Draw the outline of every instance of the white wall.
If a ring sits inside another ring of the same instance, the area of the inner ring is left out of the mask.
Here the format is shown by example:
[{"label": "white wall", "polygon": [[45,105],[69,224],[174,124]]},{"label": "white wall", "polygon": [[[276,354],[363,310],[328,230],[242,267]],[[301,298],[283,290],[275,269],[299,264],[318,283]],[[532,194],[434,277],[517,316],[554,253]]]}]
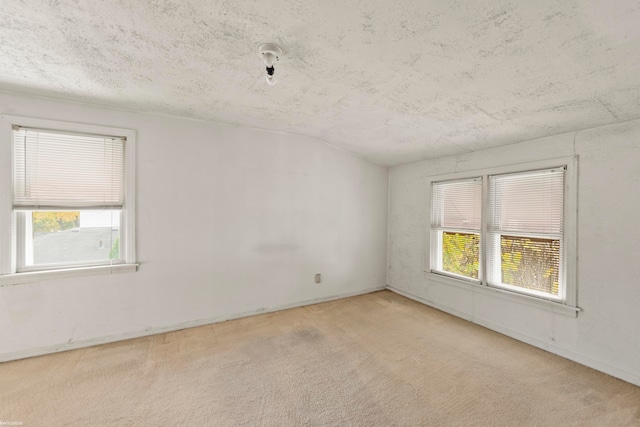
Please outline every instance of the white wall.
[{"label": "white wall", "polygon": [[[433,306],[634,383],[640,385],[640,284],[640,260],[638,246],[640,239],[640,121],[634,121],[457,156],[394,167],[390,170],[389,257],[388,286]],[[426,234],[428,229],[428,188],[425,181],[428,176],[574,155],[579,155],[578,182],[578,304],[582,309],[577,318],[505,299],[429,280],[425,271],[428,267],[425,257]]]},{"label": "white wall", "polygon": [[[266,310],[384,288],[386,276],[388,170],[310,138],[188,120],[127,112],[0,92],[0,113],[134,129],[137,133],[137,250],[140,266],[137,273],[57,279],[44,282],[0,287],[0,360],[73,347],[230,318]],[[314,284],[314,273],[322,273],[322,284]]]}]

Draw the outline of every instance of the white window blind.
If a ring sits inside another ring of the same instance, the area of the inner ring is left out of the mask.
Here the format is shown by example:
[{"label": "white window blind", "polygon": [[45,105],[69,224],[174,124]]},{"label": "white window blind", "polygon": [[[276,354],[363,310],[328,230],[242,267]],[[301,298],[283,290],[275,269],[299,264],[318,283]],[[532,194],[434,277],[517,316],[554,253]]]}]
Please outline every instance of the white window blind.
[{"label": "white window blind", "polygon": [[563,262],[564,216],[564,188],[565,168],[559,168],[511,174],[489,176],[488,260],[489,270],[489,284],[523,288],[560,298],[563,294],[564,279],[561,269]]},{"label": "white window blind", "polygon": [[13,206],[18,209],[69,208],[122,208],[124,203],[124,146],[126,139],[122,137],[76,134],[14,126],[13,133],[14,166],[13,171]]},{"label": "white window blind", "polygon": [[490,205],[490,230],[505,231],[523,231],[543,233],[562,233],[564,221],[564,168],[514,174],[490,176],[489,181]]},{"label": "white window blind", "polygon": [[443,228],[479,231],[481,227],[482,182],[480,178],[475,179],[449,182],[441,182],[433,184],[432,227],[437,228]]}]

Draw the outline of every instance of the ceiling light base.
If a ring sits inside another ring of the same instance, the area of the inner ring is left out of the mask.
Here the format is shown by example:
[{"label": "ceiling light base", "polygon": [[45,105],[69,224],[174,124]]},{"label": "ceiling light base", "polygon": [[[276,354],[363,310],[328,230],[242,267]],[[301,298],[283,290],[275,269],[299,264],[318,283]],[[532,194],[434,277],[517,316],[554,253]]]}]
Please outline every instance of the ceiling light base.
[{"label": "ceiling light base", "polygon": [[261,56],[267,53],[271,53],[272,54],[276,57],[282,56],[284,52],[282,48],[276,44],[270,43],[263,43],[265,44],[261,44],[258,48],[258,51],[260,55]]},{"label": "ceiling light base", "polygon": [[271,43],[261,44],[258,48],[258,52],[262,59],[266,67],[267,74],[266,79],[267,83],[272,86],[276,84],[275,71],[274,65],[279,59],[279,57],[283,55],[283,51],[281,47],[275,44]]}]

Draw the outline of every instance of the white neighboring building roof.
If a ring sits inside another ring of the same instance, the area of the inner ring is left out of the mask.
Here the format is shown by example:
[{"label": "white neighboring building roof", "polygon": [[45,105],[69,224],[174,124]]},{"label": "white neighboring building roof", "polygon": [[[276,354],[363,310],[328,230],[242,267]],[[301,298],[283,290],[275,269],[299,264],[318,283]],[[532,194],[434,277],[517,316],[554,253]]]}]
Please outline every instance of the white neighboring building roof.
[{"label": "white neighboring building roof", "polygon": [[101,227],[105,227],[120,228],[120,216],[121,212],[117,210],[112,211],[108,210],[88,210],[86,211],[81,211],[79,224],[80,228]]}]

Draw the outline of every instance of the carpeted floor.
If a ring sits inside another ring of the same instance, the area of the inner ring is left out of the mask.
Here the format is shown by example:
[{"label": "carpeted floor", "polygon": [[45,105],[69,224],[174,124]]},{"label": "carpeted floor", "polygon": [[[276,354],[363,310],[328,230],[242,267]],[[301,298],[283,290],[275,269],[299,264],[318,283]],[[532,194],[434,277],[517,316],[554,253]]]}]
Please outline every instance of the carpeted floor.
[{"label": "carpeted floor", "polygon": [[0,421],[22,422],[24,426],[158,426],[173,425],[214,426],[302,426],[306,425],[369,426],[640,426],[640,388],[469,323],[387,291],[144,338],[0,364]]}]

